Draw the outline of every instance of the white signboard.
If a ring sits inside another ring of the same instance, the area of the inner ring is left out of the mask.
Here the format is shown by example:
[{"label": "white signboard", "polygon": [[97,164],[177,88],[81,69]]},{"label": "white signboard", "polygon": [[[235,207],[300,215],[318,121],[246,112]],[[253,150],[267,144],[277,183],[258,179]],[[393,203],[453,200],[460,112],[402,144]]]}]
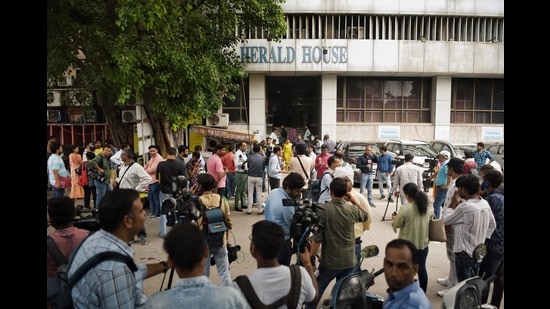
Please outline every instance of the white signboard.
[{"label": "white signboard", "polygon": [[504,141],[503,136],[503,127],[483,127],[482,130],[482,140],[486,141],[497,142],[502,142]]},{"label": "white signboard", "polygon": [[400,127],[398,126],[379,126],[378,129],[378,138],[381,139],[399,139],[400,137]]}]

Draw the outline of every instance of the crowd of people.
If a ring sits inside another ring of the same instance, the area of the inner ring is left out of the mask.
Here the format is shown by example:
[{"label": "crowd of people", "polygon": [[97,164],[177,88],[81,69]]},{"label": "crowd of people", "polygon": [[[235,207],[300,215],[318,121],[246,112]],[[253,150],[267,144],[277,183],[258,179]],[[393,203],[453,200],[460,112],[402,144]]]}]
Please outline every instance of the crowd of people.
[{"label": "crowd of people", "polygon": [[[432,205],[423,189],[421,170],[412,164],[413,154],[404,154],[405,163],[397,167],[386,149],[381,148],[381,155],[376,155],[368,145],[356,165],[361,174],[360,191],[353,190],[353,171],[327,133],[320,142],[308,131],[291,139],[283,126],[262,141],[241,141],[234,146],[218,144],[207,162],[202,158],[200,145],[191,152],[188,146],[169,147],[164,158],[155,144],[149,147],[149,160],[142,166],[128,144],[117,150],[110,144],[87,145],[83,159],[77,146],[70,155],[70,172],[61,158],[63,149],[57,141],[49,142],[48,173],[53,196],[48,202],[49,223],[56,229],[50,235],[71,261],[69,275],[94,254],[104,251],[115,251],[133,257],[130,244],[138,237],[140,245],[148,245],[144,221],[160,218],[159,236],[164,237],[163,248],[167,255],[164,262],[138,265],[138,271],[131,271],[122,261],[106,261],[85,275],[71,291],[76,308],[142,308],[196,307],[249,308],[259,301],[265,305],[277,302],[295,305],[287,298],[294,274],[290,264],[297,247],[293,227],[296,208],[284,204],[310,202],[312,181],[320,179],[321,191],[316,211],[322,231],[310,231],[303,250],[299,248],[300,295],[296,307],[316,308],[325,290],[331,282],[350,274],[360,259],[361,238],[372,222],[371,207],[375,207],[372,194],[373,173],[378,173],[380,193],[391,202],[393,198],[401,199],[402,207],[392,215],[392,226],[398,237],[386,244],[383,268],[389,289],[383,308],[433,308],[426,295],[429,278],[426,263],[429,252],[429,222],[433,217],[442,219],[446,225],[449,278],[438,278],[437,282],[450,288],[463,280],[480,274],[501,276],[494,283],[491,305],[499,306],[502,298],[504,253],[504,203],[503,174],[484,165],[472,165],[443,151],[438,154],[435,197]],[[264,218],[251,227],[250,250],[258,268],[244,277],[256,295],[251,299],[246,287],[230,275],[227,246],[229,232],[217,246],[208,243],[202,229],[193,224],[180,224],[168,228],[164,202],[173,196],[173,178],[181,176],[188,180],[190,191],[208,207],[221,207],[226,223],[231,224],[229,199],[233,199],[233,211],[251,213],[255,206]],[[71,225],[77,199],[84,199],[84,207],[98,208],[101,230],[89,234]],[[172,288],[146,297],[143,290],[143,280],[170,270],[174,269],[179,278]],[[473,259],[472,250],[481,243],[486,243],[488,254],[481,264]],[[217,268],[221,283],[217,285],[209,280],[211,258]],[[79,186],[77,172],[83,165],[88,173],[88,186]],[[48,254],[48,276],[54,276],[56,265]],[[489,289],[483,292],[483,301],[489,301]],[[148,201],[150,212],[148,217],[143,204]],[[63,178],[72,178],[69,189]],[[148,196],[145,201],[140,194],[145,192]],[[373,169],[373,163],[378,163],[378,171]],[[65,188],[71,191],[65,197]]]}]

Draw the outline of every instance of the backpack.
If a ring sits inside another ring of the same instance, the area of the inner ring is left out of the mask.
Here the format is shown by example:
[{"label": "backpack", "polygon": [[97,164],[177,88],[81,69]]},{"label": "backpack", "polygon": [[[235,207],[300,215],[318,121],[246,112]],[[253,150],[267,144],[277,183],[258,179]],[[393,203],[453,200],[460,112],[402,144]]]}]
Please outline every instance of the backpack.
[{"label": "backpack", "polygon": [[[69,279],[68,274],[68,270],[70,263],[61,252],[51,237],[48,234],[47,241],[47,246],[48,252],[52,257],[58,266],[55,276],[47,279],[47,298],[48,308],[54,309],[59,308],[63,309],[68,308],[73,308],[73,303],[71,295],[72,287],[92,268],[104,261],[109,260],[117,260],[123,262],[134,272],[138,270],[137,266],[131,257],[117,252],[109,251],[99,253],[93,256],[77,269]],[[85,239],[84,239],[75,251],[76,252]]]},{"label": "backpack", "polygon": [[216,249],[222,247],[224,243],[224,238],[227,227],[225,223],[225,217],[221,207],[223,201],[223,197],[220,197],[220,203],[217,207],[208,209],[207,207],[203,205],[200,199],[196,199],[201,203],[202,215],[202,230],[208,245],[209,249]]},{"label": "backpack", "polygon": [[289,266],[291,274],[291,285],[290,290],[288,294],[282,297],[273,303],[268,305],[263,304],[259,299],[252,286],[247,276],[243,275],[236,277],[234,281],[236,282],[243,293],[247,301],[252,308],[269,309],[274,309],[286,304],[288,308],[296,308],[298,303],[301,291],[301,273],[298,264],[294,264]]},{"label": "backpack", "polygon": [[321,178],[314,180],[311,185],[311,194],[312,202],[318,202],[320,197],[325,191],[329,189],[329,187],[328,186],[322,190],[321,189],[321,182],[323,178],[326,174],[330,174],[329,173],[327,170],[321,177]]}]

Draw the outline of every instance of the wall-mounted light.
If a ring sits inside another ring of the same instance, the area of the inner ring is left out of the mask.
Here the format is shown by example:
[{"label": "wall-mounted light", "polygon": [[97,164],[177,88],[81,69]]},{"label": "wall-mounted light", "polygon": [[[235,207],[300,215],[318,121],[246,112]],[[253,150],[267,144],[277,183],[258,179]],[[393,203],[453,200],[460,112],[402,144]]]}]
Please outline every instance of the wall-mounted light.
[{"label": "wall-mounted light", "polygon": [[425,41],[426,43],[427,39],[426,37],[422,35],[422,36],[419,37],[419,40],[424,43]]}]

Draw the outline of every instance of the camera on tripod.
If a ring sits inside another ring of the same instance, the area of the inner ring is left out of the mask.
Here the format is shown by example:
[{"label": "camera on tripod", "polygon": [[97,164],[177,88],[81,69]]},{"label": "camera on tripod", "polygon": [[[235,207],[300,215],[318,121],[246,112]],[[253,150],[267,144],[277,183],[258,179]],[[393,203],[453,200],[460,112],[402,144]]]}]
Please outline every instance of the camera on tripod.
[{"label": "camera on tripod", "polygon": [[292,253],[300,252],[304,252],[307,245],[307,241],[308,235],[304,235],[307,231],[316,233],[322,229],[317,211],[318,208],[323,208],[317,203],[312,203],[308,200],[303,200],[303,203],[294,199],[283,199],[282,201],[284,206],[291,206],[295,207],[295,212],[291,221],[290,233],[292,238]]},{"label": "camera on tripod", "polygon": [[186,177],[181,175],[173,177],[172,182],[172,197],[165,200],[161,206],[161,213],[167,216],[167,226],[173,226],[176,224],[180,224],[196,222],[202,216],[200,203],[197,197],[193,195],[188,191],[189,187],[189,183]]},{"label": "camera on tripod", "polygon": [[76,216],[73,220],[73,226],[91,231],[96,231],[100,229],[100,224],[98,214],[99,213],[97,209],[93,209],[85,208],[81,205],[79,205],[75,208],[76,212]]}]

